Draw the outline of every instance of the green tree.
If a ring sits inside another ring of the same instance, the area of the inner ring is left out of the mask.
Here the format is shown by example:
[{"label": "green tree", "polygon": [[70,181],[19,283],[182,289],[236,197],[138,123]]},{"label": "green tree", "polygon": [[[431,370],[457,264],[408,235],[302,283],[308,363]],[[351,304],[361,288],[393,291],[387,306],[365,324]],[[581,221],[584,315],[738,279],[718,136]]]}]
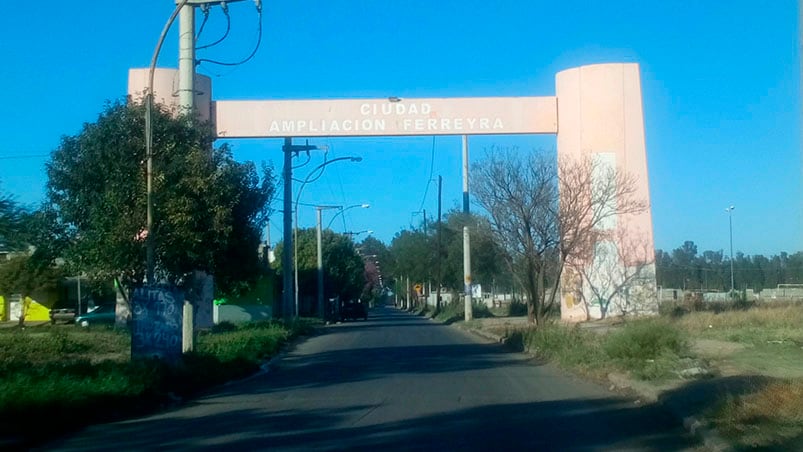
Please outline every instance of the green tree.
[{"label": "green tree", "polygon": [[410,278],[411,283],[421,283],[435,280],[435,262],[436,256],[435,252],[436,242],[434,237],[426,234],[421,230],[403,230],[396,234],[392,240],[389,248],[392,255],[393,267],[393,273],[396,277],[396,291],[404,293],[404,278]]},{"label": "green tree", "polygon": [[390,283],[394,278],[392,270],[394,265],[393,258],[389,248],[381,241],[372,236],[368,236],[358,245],[357,249],[364,260],[365,270],[365,285],[361,297],[365,301],[371,301],[375,300],[380,296],[385,285]]},{"label": "green tree", "polygon": [[[274,176],[270,167],[263,167],[261,178],[254,164],[235,162],[227,145],[213,147],[214,135],[209,125],[183,117],[175,117],[165,110],[156,108],[153,117],[154,169],[154,223],[153,230],[158,278],[175,283],[192,270],[203,270],[215,275],[218,288],[224,292],[236,290],[240,284],[253,280],[259,272],[257,249],[262,226],[267,217],[269,202],[274,192]],[[94,276],[120,278],[125,285],[142,284],[145,275],[146,191],[144,124],[144,107],[117,102],[107,105],[96,122],[85,124],[78,135],[63,137],[46,166],[48,177],[48,200],[69,246],[65,256],[80,269]]]},{"label": "green tree", "polygon": [[[359,298],[365,284],[363,260],[357,252],[356,246],[350,237],[325,229],[322,233],[322,260],[324,272],[324,299],[338,297],[342,300],[350,300]],[[317,314],[317,234],[315,228],[298,229],[296,240],[297,253],[295,261],[298,269],[299,303],[299,315],[312,315]],[[276,260],[274,264],[278,273],[282,273],[286,270],[281,266],[284,250],[284,242],[279,242],[276,247]]]},{"label": "green tree", "polygon": [[24,241],[22,238],[25,230],[24,225],[25,209],[18,204],[10,194],[6,194],[0,193],[0,247],[12,249],[20,246]]},{"label": "green tree", "polygon": [[509,270],[505,260],[505,253],[495,240],[491,226],[487,217],[463,213],[462,211],[455,209],[446,213],[444,224],[442,229],[445,254],[443,269],[443,285],[462,292],[464,288],[463,252],[463,227],[468,225],[470,233],[471,258],[472,270],[472,283],[482,285],[485,290],[491,289],[497,282],[504,287],[510,284]]}]

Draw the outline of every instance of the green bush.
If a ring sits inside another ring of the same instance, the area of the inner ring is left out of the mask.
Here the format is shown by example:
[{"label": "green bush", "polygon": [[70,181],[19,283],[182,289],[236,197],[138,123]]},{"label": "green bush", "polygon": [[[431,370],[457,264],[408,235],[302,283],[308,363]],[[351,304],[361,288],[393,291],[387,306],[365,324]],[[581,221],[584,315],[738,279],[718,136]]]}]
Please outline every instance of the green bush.
[{"label": "green bush", "polygon": [[527,315],[528,309],[526,303],[516,299],[515,299],[508,305],[508,316],[522,316]]},{"label": "green bush", "polygon": [[556,361],[559,365],[589,372],[596,373],[596,369],[604,368],[605,357],[600,348],[600,337],[576,326],[566,326],[558,324],[547,324],[539,328],[529,330],[526,342],[529,350],[552,361]]},{"label": "green bush", "polygon": [[487,305],[483,302],[476,302],[472,304],[472,312],[474,318],[487,318],[494,317],[493,313],[490,310]]},{"label": "green bush", "polygon": [[612,332],[606,336],[603,347],[606,354],[624,368],[632,372],[635,377],[649,380],[662,378],[668,375],[674,368],[680,356],[688,355],[689,349],[689,344],[678,329],[667,322],[659,319],[651,319],[628,323],[620,331]]},{"label": "green bush", "polygon": [[[441,306],[441,309],[435,313],[434,318],[447,323],[463,320],[465,317],[465,309],[464,300],[456,299]],[[495,317],[485,303],[472,303],[472,312],[474,318],[486,318]]]},{"label": "green bush", "polygon": [[217,324],[213,325],[211,329],[211,333],[221,333],[235,331],[237,330],[237,326],[233,323],[228,321],[224,321]]}]

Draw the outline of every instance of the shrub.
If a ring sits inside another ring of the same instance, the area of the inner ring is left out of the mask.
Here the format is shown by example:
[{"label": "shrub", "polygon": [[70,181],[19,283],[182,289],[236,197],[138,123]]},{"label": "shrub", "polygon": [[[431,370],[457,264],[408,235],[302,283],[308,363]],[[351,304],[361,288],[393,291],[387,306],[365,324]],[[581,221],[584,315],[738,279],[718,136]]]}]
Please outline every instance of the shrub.
[{"label": "shrub", "polygon": [[508,316],[522,316],[527,315],[527,305],[519,300],[515,299],[508,305]]},{"label": "shrub", "polygon": [[493,313],[490,310],[487,305],[483,302],[473,302],[472,305],[473,318],[487,318],[494,317]]},{"label": "shrub", "polygon": [[638,321],[626,324],[620,331],[613,332],[606,336],[603,346],[605,353],[623,367],[631,371],[636,377],[644,379],[657,379],[667,376],[679,358],[689,352],[689,345],[679,330],[667,322],[661,320],[651,319]]},{"label": "shrub", "polygon": [[451,322],[463,319],[464,317],[464,304],[458,300],[454,300],[446,304],[442,304],[440,310],[436,310],[434,317],[438,320],[446,322]]},{"label": "shrub", "polygon": [[211,331],[212,334],[221,333],[235,331],[237,330],[237,326],[233,323],[228,321],[224,321],[219,323],[212,326]]},{"label": "shrub", "polygon": [[720,431],[732,439],[741,448],[765,448],[769,450],[791,450],[799,445],[799,439],[803,434],[803,379],[773,381],[765,386],[761,385],[744,395],[728,397],[713,413],[714,423]]}]

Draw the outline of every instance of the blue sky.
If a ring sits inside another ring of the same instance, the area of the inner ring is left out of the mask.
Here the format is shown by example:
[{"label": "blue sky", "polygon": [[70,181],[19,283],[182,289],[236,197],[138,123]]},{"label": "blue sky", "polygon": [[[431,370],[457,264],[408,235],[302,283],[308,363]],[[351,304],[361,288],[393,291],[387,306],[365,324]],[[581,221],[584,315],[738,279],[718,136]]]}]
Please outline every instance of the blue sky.
[{"label": "blue sky", "polygon": [[[198,71],[212,77],[215,99],[301,99],[383,97],[554,96],[554,76],[559,70],[599,62],[636,62],[641,66],[652,211],[656,247],[669,251],[692,239],[701,250],[728,248],[728,216],[724,209],[732,203],[734,248],[747,254],[803,251],[801,219],[800,74],[797,2],[701,1],[453,1],[283,0],[264,3],[263,40],[255,59],[234,68],[202,64]],[[42,167],[62,135],[76,134],[83,123],[94,121],[106,101],[125,96],[128,67],[147,67],[161,29],[174,8],[171,0],[124,2],[89,0],[81,2],[11,2],[0,16],[0,84],[4,91],[0,111],[0,189],[27,204],[41,201],[46,181]],[[352,209],[332,225],[338,231],[374,230],[376,236],[387,243],[397,231],[421,220],[411,214],[425,207],[429,215],[436,213],[436,185],[426,186],[431,174],[443,176],[443,210],[459,206],[462,199],[460,137],[312,139],[311,143],[330,145],[330,156],[362,156],[363,162],[329,164],[324,178],[303,188],[302,203],[351,205],[370,202],[371,209]],[[253,1],[231,3],[232,33],[222,44],[198,53],[201,58],[236,60],[248,54],[255,44],[257,20]],[[471,161],[477,161],[492,146],[555,150],[554,136],[471,137]],[[232,140],[236,159],[272,162],[281,171],[280,140]],[[198,43],[210,42],[222,34],[226,23],[216,7]],[[177,29],[175,25],[160,55],[160,67],[177,66]],[[299,213],[301,226],[314,225],[314,208],[301,206]],[[272,216],[271,240],[280,238],[281,213]]]}]

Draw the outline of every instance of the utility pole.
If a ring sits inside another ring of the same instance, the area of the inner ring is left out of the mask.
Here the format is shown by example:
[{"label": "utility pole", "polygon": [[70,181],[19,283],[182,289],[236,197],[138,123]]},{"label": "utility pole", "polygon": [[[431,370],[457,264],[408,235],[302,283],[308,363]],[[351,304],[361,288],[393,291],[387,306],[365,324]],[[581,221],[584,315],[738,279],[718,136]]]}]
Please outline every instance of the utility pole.
[{"label": "utility pole", "polygon": [[732,222],[732,211],[736,208],[732,205],[725,209],[729,216],[729,231],[730,253],[730,264],[731,288],[730,295],[732,296],[734,292],[735,288],[734,279],[734,272],[733,249],[733,245]]},{"label": "utility pole", "polygon": [[316,234],[317,258],[317,289],[318,311],[319,315],[323,321],[326,321],[324,307],[324,289],[323,285],[324,279],[322,252],[322,207],[318,206],[316,208],[316,217],[317,221]]},{"label": "utility pole", "polygon": [[470,253],[470,238],[468,226],[464,226],[463,229],[464,264],[464,288],[465,292],[464,307],[464,321],[470,321],[473,319],[472,292],[471,262]]},{"label": "utility pole", "polygon": [[[190,4],[184,4],[179,13],[179,104],[181,113],[186,114],[189,121],[193,120],[195,113],[194,105],[195,87],[195,6]],[[186,299],[183,306],[182,353],[191,352],[194,348],[194,306]]]},{"label": "utility pole", "polygon": [[441,258],[442,260],[441,251],[441,240],[442,232],[441,234],[442,224],[441,218],[442,210],[442,176],[438,175],[438,203],[437,214],[438,218],[437,223],[437,238],[436,263],[437,273],[436,277],[437,281],[436,287],[437,291],[436,298],[436,311],[440,310],[441,304]]},{"label": "utility pole", "polygon": [[274,303],[274,306],[281,307],[276,314],[276,317],[280,316],[287,320],[291,318],[294,294],[292,263],[293,235],[292,222],[292,138],[287,137],[284,141],[283,152],[284,156],[283,169],[283,225],[282,278],[283,283],[282,296],[282,303],[278,305]]},{"label": "utility pole", "polygon": [[[464,317],[465,321],[473,320],[472,289],[471,262],[470,251],[470,231],[467,223],[463,228],[463,259],[464,281]],[[463,214],[468,222],[470,213],[469,206],[469,168],[468,139],[467,135],[462,135],[463,177]]]},{"label": "utility pole", "polygon": [[468,135],[462,135],[462,151],[463,173],[463,214],[470,214],[469,201],[469,160],[468,139]]},{"label": "utility pole", "polygon": [[185,4],[181,9],[179,15],[179,55],[178,68],[179,84],[178,88],[179,100],[179,104],[183,113],[192,115],[194,107],[195,81],[195,5],[189,4]]},{"label": "utility pole", "polygon": [[295,304],[293,261],[293,223],[292,158],[300,152],[320,149],[315,145],[292,145],[292,137],[286,137],[282,148],[284,156],[283,167],[283,244],[282,263],[283,273],[282,277],[283,287],[281,308],[274,317],[280,316],[289,321],[296,313],[294,308]]}]

